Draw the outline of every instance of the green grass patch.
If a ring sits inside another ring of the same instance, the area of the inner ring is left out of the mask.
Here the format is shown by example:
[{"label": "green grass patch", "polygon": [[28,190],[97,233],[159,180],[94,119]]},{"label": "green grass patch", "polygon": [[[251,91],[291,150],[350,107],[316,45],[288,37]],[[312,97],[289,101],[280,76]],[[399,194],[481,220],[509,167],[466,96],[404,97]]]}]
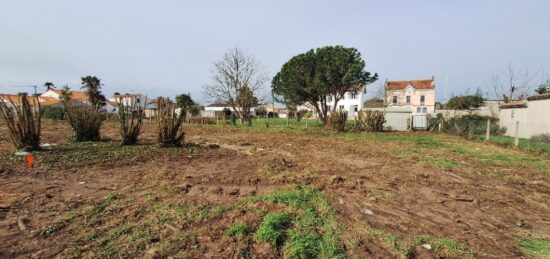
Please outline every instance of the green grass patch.
[{"label": "green grass patch", "polygon": [[241,238],[245,236],[248,232],[249,230],[249,226],[245,223],[237,223],[229,228],[225,231],[225,235],[230,236],[238,237]]},{"label": "green grass patch", "polygon": [[271,212],[266,215],[260,225],[255,234],[255,238],[259,241],[265,242],[269,242],[278,247],[284,241],[286,229],[289,228],[291,221],[291,214],[287,213],[277,213]]},{"label": "green grass patch", "polygon": [[518,244],[520,248],[524,253],[534,257],[534,258],[541,259],[546,258],[550,258],[550,239],[536,238],[523,238],[518,241]]},{"label": "green grass patch", "polygon": [[318,234],[314,232],[306,232],[290,231],[286,242],[283,249],[285,258],[315,258],[320,252],[322,240],[322,237]]}]

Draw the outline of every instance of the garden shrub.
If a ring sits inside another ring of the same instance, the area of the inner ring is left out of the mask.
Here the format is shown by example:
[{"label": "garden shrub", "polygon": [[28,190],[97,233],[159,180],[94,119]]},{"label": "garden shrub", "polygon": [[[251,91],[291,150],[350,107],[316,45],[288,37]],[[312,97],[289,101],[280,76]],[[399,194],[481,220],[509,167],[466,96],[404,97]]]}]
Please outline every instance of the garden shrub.
[{"label": "garden shrub", "polygon": [[56,107],[48,106],[50,107],[45,107],[43,110],[43,115],[41,115],[45,118],[53,120],[63,120],[65,116],[65,109],[62,107]]},{"label": "garden shrub", "polygon": [[175,111],[176,105],[168,98],[164,98],[160,97],[157,99],[158,115],[158,141],[160,145],[165,147],[170,146],[181,146],[182,142],[184,141],[185,133],[183,129],[183,124],[185,116],[185,112],[176,113]]},{"label": "garden shrub", "polygon": [[330,113],[327,119],[327,123],[326,128],[333,131],[340,132],[344,131],[345,130],[345,126],[347,119],[348,114],[347,111],[345,111],[337,110]]},{"label": "garden shrub", "polygon": [[368,111],[358,113],[355,123],[355,131],[383,132],[383,126],[386,121],[385,118],[385,113],[381,111],[372,111],[368,110]]},{"label": "garden shrub", "polygon": [[100,128],[105,118],[104,114],[98,111],[94,106],[77,102],[68,101],[64,103],[65,109],[66,118],[69,124],[73,130],[73,140],[79,142],[92,141],[96,141],[100,139]]}]

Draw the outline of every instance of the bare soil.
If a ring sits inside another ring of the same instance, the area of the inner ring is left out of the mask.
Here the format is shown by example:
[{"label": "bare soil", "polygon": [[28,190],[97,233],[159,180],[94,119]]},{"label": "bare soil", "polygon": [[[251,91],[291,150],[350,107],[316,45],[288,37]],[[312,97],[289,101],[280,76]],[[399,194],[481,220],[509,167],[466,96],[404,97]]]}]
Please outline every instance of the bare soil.
[{"label": "bare soil", "polygon": [[[96,162],[85,152],[78,153],[65,147],[71,130],[62,122],[45,122],[42,143],[52,143],[54,148],[36,154],[38,162],[32,170],[27,169],[23,158],[14,158],[6,127],[0,129],[0,194],[0,257],[21,258],[46,258],[60,255],[97,256],[97,245],[82,241],[81,236],[87,234],[86,222],[90,218],[83,212],[103,201],[108,194],[115,193],[128,204],[112,212],[106,228],[114,228],[125,222],[140,222],[135,213],[160,204],[186,203],[211,208],[238,204],[251,195],[264,194],[296,185],[310,185],[329,196],[343,226],[342,241],[346,254],[364,257],[403,257],[436,258],[442,254],[419,246],[407,255],[396,253],[395,248],[374,234],[373,229],[407,240],[422,234],[453,239],[473,250],[477,258],[508,258],[529,257],[518,247],[518,240],[528,233],[550,234],[550,162],[547,156],[531,154],[479,142],[468,142],[459,137],[426,133],[349,134],[331,134],[318,131],[241,129],[193,126],[187,126],[187,143],[194,143],[179,149],[161,149],[153,146],[155,139],[155,123],[146,123],[140,151],[116,154]],[[277,249],[271,245],[224,236],[223,232],[237,221],[245,221],[254,228],[262,221],[260,216],[244,209],[230,211],[222,216],[208,217],[199,223],[186,225],[155,224],[152,229],[160,234],[144,244],[132,244],[128,237],[118,238],[119,249],[131,257],[161,257],[168,256],[151,249],[153,243],[172,238],[177,229],[190,233],[174,251],[182,251],[189,257],[217,256],[224,257],[240,257],[243,249],[260,258],[281,256]],[[102,131],[104,142],[98,145],[110,145],[119,139],[116,122],[106,122]],[[53,162],[47,152],[65,152],[64,161]],[[58,225],[64,219],[71,219],[64,225]],[[83,156],[80,161],[70,157]]]}]

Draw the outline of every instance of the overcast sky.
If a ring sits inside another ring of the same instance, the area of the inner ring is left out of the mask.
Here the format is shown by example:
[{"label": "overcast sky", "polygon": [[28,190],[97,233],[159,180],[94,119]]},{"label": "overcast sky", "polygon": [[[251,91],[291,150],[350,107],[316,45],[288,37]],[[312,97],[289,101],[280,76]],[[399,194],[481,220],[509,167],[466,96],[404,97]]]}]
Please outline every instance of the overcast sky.
[{"label": "overcast sky", "polygon": [[378,73],[381,79],[402,80],[436,78],[438,100],[445,98],[445,78],[449,77],[447,96],[486,86],[494,73],[502,69],[510,62],[519,67],[527,66],[533,71],[542,67],[550,73],[550,0],[441,1],[363,1],[281,1],[216,1],[58,0],[0,0],[0,92],[15,92],[33,89],[10,87],[18,86],[41,85],[48,80],[59,86],[67,84],[74,89],[79,87],[81,76],[95,75],[102,79],[105,94],[109,96],[114,92],[140,92],[149,96],[174,96],[179,93],[190,92],[194,98],[202,102],[207,101],[200,88],[209,82],[212,63],[220,58],[227,49],[237,44],[261,61],[269,75],[273,76],[289,58],[312,48],[338,44],[359,49],[367,63],[367,70]]}]

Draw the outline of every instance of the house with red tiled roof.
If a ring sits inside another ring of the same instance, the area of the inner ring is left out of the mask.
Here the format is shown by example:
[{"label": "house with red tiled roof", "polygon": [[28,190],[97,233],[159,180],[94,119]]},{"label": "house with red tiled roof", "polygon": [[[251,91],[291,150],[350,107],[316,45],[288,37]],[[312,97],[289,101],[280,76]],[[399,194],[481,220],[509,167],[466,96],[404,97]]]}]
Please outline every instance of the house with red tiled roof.
[{"label": "house with red tiled roof", "polygon": [[[89,97],[87,93],[86,92],[78,91],[69,91],[70,97],[71,100],[76,101],[82,102],[84,103],[89,102]],[[62,90],[51,89],[40,95],[42,97],[54,98],[55,99],[61,101],[62,99]]]},{"label": "house with red tiled roof", "polygon": [[417,115],[433,114],[435,111],[435,79],[432,75],[432,79],[422,80],[406,80],[394,81],[386,80],[385,87],[386,103],[388,107],[395,106],[409,106],[414,116]]}]

